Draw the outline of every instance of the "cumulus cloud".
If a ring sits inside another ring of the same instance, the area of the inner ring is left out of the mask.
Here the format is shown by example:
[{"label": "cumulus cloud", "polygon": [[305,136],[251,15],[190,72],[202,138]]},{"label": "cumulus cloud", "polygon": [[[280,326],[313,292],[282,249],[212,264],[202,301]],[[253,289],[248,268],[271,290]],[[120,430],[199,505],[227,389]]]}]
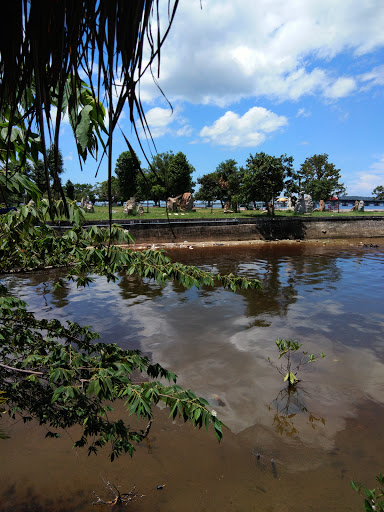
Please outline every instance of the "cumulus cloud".
[{"label": "cumulus cloud", "polygon": [[[151,132],[152,137],[155,139],[163,136],[167,134],[177,136],[190,136],[193,130],[181,113],[182,112],[181,108],[177,107],[172,111],[170,108],[155,107],[148,110],[145,114],[147,122]],[[141,133],[141,137],[145,137],[143,131]]]},{"label": "cumulus cloud", "polygon": [[356,81],[352,78],[344,77],[340,77],[325,89],[324,93],[325,93],[326,97],[334,99],[343,97],[349,95],[352,91],[356,89]]},{"label": "cumulus cloud", "polygon": [[275,131],[288,124],[287,118],[276,114],[262,107],[253,107],[241,117],[237,114],[231,111],[227,111],[223,116],[218,119],[210,126],[205,126],[200,132],[200,136],[203,137],[204,141],[219,145],[223,145],[233,147],[242,147],[259,146],[266,140],[267,135]]},{"label": "cumulus cloud", "polygon": [[[328,99],[336,100],[355,91],[357,77],[341,74],[337,57],[342,56],[345,70],[345,60],[351,62],[384,46],[384,6],[382,0],[372,0],[368,3],[355,0],[293,0],[285,3],[280,0],[262,0],[252,3],[247,0],[210,0],[200,9],[199,1],[181,2],[174,24],[163,49],[160,82],[160,86],[171,100],[179,99],[190,102],[226,106],[240,99],[263,95],[281,101],[288,99],[296,100],[306,95],[318,94]],[[160,95],[149,76],[141,84],[142,99],[150,100]],[[375,78],[365,77],[372,85]]]},{"label": "cumulus cloud", "polygon": [[163,135],[167,132],[169,126],[174,120],[172,117],[172,110],[159,107],[154,108],[149,110],[146,114],[146,119],[151,131],[153,138],[159,137]]},{"label": "cumulus cloud", "polygon": [[365,171],[356,173],[356,177],[352,180],[350,185],[348,185],[348,195],[356,195],[371,196],[373,189],[380,185],[384,185],[384,154],[371,164],[371,166]]}]

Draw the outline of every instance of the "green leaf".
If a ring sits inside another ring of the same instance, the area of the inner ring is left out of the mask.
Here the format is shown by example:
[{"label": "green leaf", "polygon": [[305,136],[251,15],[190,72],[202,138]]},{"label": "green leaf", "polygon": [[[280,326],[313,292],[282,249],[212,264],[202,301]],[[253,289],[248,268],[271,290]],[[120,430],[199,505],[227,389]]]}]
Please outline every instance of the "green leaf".
[{"label": "green leaf", "polygon": [[65,389],[65,387],[63,386],[57,387],[53,394],[51,400],[52,403],[58,400],[61,396]]},{"label": "green leaf", "polygon": [[100,380],[97,378],[95,378],[91,380],[88,386],[88,393],[90,396],[95,395],[97,396],[100,392],[101,387],[100,384]]},{"label": "green leaf", "polygon": [[76,129],[75,134],[83,152],[86,150],[89,145],[90,141],[90,127],[91,125],[90,114],[92,110],[92,105],[86,105],[81,111],[79,115],[79,120]]},{"label": "green leaf", "polygon": [[376,509],[373,508],[371,503],[366,499],[364,501],[364,508],[365,512],[372,512]]}]

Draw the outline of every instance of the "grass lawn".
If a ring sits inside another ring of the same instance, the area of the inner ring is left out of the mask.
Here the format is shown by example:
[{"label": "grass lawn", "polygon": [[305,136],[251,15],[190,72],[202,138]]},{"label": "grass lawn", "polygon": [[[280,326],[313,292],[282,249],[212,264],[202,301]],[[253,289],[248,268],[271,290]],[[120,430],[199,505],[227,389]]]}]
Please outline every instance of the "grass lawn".
[{"label": "grass lawn", "polygon": [[[176,219],[202,219],[225,218],[250,218],[263,216],[267,214],[260,211],[251,211],[242,210],[237,213],[228,213],[224,214],[222,209],[216,208],[212,210],[209,208],[197,208],[197,212],[189,212],[176,214],[170,213],[168,217]],[[384,212],[374,212],[370,211],[360,212],[340,211],[340,214],[336,211],[315,212],[310,216],[317,217],[342,216],[363,216],[374,215],[383,216]],[[166,218],[165,207],[149,207],[149,213],[147,213],[147,208],[144,206],[144,215],[136,218],[144,219],[159,219]],[[85,213],[86,220],[108,220],[108,206],[94,206],[94,213]],[[135,219],[136,216],[127,216],[123,210],[123,206],[113,206],[113,220]],[[293,217],[296,215],[290,211],[278,210],[275,212],[276,216]]]}]

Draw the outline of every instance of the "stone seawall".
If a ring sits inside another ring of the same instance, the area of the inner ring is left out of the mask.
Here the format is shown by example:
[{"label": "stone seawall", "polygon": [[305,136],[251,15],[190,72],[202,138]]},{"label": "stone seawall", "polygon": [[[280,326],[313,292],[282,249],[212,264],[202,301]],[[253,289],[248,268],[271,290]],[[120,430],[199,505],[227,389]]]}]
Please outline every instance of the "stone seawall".
[{"label": "stone seawall", "polygon": [[[354,238],[373,238],[384,237],[384,217],[371,215],[362,217],[347,217],[339,216],[323,218],[319,217],[277,217],[272,218],[264,217],[249,219],[178,220],[172,219],[168,222],[163,220],[128,219],[130,220],[114,221],[128,229],[138,243],[148,242],[153,243],[191,242],[220,240],[225,241],[260,240],[292,240],[296,239],[305,240]],[[89,224],[106,225],[106,222],[89,222]]]}]

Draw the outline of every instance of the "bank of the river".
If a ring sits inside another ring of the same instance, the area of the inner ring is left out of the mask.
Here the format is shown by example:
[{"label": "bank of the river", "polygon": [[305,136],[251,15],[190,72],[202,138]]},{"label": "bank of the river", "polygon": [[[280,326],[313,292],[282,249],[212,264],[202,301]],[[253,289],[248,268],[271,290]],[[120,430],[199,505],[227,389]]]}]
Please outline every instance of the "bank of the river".
[{"label": "bank of the river", "polygon": [[[250,219],[238,218],[227,219],[193,220],[189,219],[181,220],[177,219],[162,220],[129,219],[115,222],[121,225],[131,233],[135,239],[137,244],[156,244],[212,242],[237,242],[287,240],[316,240],[374,238],[384,237],[384,217],[372,215],[361,217],[351,217],[336,214],[328,217],[313,217],[309,216],[291,217],[262,217]],[[90,225],[107,225],[107,222],[89,222]]]},{"label": "bank of the river", "polygon": [[368,248],[372,248],[379,245],[383,245],[384,240],[381,237],[377,238],[369,238],[349,239],[351,238],[308,240],[273,240],[269,241],[265,240],[243,240],[239,241],[217,240],[194,242],[185,241],[180,242],[137,243],[130,246],[134,249],[141,250],[150,249],[164,249],[168,251],[188,250],[209,248],[232,247],[245,249],[260,246],[267,244],[271,246],[293,246],[299,244],[303,244],[306,246],[314,246],[351,247],[351,246]]}]

